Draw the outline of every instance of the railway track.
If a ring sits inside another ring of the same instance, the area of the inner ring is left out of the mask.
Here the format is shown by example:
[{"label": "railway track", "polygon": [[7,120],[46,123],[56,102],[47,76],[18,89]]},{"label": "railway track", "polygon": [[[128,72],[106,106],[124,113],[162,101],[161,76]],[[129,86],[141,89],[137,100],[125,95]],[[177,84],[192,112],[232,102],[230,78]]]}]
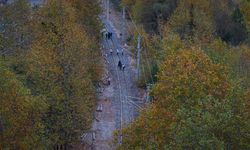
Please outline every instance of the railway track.
[{"label": "railway track", "polygon": [[[129,75],[129,71],[126,71],[131,67],[128,59],[129,57],[126,51],[123,51],[123,56],[121,53],[121,44],[117,36],[117,34],[113,34],[114,36],[114,38],[109,40],[105,40],[107,48],[106,48],[105,52],[107,55],[105,56],[109,56],[112,58],[111,65],[112,63],[112,68],[116,69],[115,70],[115,73],[117,77],[117,81],[119,90],[120,113],[120,129],[122,129],[124,125],[126,125],[131,122],[134,118],[134,116],[133,112],[130,112],[130,110],[138,109],[136,110],[143,108],[138,104],[137,104],[131,100],[129,100],[130,98],[129,94],[130,94],[128,82]],[[119,60],[126,66],[125,71],[121,71],[119,70],[117,65]],[[114,32],[113,27],[111,26],[108,27],[107,24],[105,26],[108,31]],[[113,53],[114,54],[110,55],[109,50],[109,49],[113,49]],[[116,49],[119,49],[120,52],[117,56],[116,52]],[[121,142],[122,140],[122,134],[121,136]]]}]

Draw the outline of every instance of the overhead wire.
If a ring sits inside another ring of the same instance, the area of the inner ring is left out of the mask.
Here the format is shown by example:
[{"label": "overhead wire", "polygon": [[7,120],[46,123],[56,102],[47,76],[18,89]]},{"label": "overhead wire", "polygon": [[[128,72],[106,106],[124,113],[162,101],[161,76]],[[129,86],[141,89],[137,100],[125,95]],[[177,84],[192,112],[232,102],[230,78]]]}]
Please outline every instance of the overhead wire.
[{"label": "overhead wire", "polygon": [[[146,52],[146,57],[145,58],[147,62],[145,63],[147,63],[150,74],[151,81],[154,85],[154,81],[152,73],[151,68],[149,64],[150,64],[148,59],[148,55],[147,50],[148,49],[144,48],[145,54]],[[142,35],[138,29],[138,28],[134,20],[133,19],[131,14],[127,8],[127,11],[131,20],[131,21],[135,28],[137,33],[142,37]]]}]

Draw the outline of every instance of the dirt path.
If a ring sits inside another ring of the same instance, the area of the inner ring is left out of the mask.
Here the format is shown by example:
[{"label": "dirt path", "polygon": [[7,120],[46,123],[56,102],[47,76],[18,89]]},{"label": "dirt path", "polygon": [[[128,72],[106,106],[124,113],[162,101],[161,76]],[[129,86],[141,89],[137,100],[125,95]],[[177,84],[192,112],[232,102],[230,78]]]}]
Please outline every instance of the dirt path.
[{"label": "dirt path", "polygon": [[[139,89],[136,85],[135,80],[136,73],[133,65],[134,61],[126,49],[122,56],[121,50],[123,46],[121,44],[121,40],[119,36],[121,29],[120,22],[121,14],[114,11],[111,6],[111,11],[110,20],[107,20],[103,14],[100,18],[108,31],[114,33],[112,40],[103,39],[103,44],[103,49],[102,49],[106,71],[104,78],[105,84],[101,85],[97,109],[96,116],[92,129],[94,134],[92,134],[90,143],[91,143],[90,149],[101,150],[110,150],[114,149],[111,145],[113,131],[120,129],[124,127],[132,121],[138,115],[138,111],[140,106],[143,102],[142,100],[133,99],[132,97],[143,97],[144,91]],[[126,67],[124,71],[119,69],[117,65],[119,60],[123,63]],[[110,54],[110,49],[113,49],[113,54]],[[116,48],[120,51],[117,55]],[[110,79],[110,85],[106,82]]]}]

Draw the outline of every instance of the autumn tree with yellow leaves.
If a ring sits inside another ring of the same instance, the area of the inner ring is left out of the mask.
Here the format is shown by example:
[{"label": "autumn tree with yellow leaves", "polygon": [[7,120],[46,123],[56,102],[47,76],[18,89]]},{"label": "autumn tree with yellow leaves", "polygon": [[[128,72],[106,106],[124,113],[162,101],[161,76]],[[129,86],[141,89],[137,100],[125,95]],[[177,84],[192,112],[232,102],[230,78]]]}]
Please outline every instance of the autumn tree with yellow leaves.
[{"label": "autumn tree with yellow leaves", "polygon": [[[51,149],[60,147],[69,148],[79,141],[82,134],[91,128],[94,108],[96,101],[96,93],[94,84],[98,81],[102,71],[102,66],[100,65],[99,36],[99,31],[100,23],[97,17],[100,12],[98,9],[93,10],[92,7],[98,2],[92,1],[92,5],[77,5],[75,1],[66,1],[51,0],[42,6],[32,10],[25,0],[18,0],[9,5],[2,6],[0,10],[4,14],[0,14],[1,18],[4,23],[0,28],[0,47],[2,52],[9,51],[1,59],[0,72],[1,76],[0,95],[1,99],[0,116],[0,149]],[[15,16],[12,15],[17,9],[19,13]],[[92,20],[87,24],[88,18]],[[2,63],[6,64],[3,68]],[[16,27],[16,30],[10,30]]]},{"label": "autumn tree with yellow leaves", "polygon": [[67,2],[61,1],[50,1],[47,5],[40,9],[36,17],[37,18],[34,23],[35,39],[31,47],[31,51],[27,56],[27,65],[28,63],[27,73],[31,87],[36,94],[46,96],[49,106],[49,108],[44,119],[49,140],[52,145],[64,145],[68,146],[75,143],[84,131],[87,131],[90,127],[92,120],[92,115],[95,103],[95,90],[91,78],[91,74],[88,72],[90,65],[88,65],[91,57],[91,47],[89,43],[91,43],[86,33],[77,22],[75,10],[71,7],[69,7]]},{"label": "autumn tree with yellow leaves", "polygon": [[239,2],[240,8],[244,15],[245,20],[249,30],[250,22],[250,2],[247,0],[240,0]]},{"label": "autumn tree with yellow leaves", "polygon": [[28,47],[32,40],[31,36],[32,32],[31,31],[30,24],[29,24],[31,20],[30,16],[31,14],[31,9],[28,4],[26,0],[15,0],[14,2],[8,5],[0,7],[0,18],[1,23],[0,28],[0,42],[1,40],[0,49],[0,54],[4,56],[8,55],[17,56],[27,51]]},{"label": "autumn tree with yellow leaves", "polygon": [[[152,90],[153,102],[149,107],[142,111],[138,119],[128,127],[120,131],[123,137],[123,141],[122,145],[118,146],[118,149],[223,149],[227,147],[244,149],[249,148],[248,137],[249,124],[249,113],[247,105],[247,97],[241,96],[245,93],[229,79],[227,69],[222,65],[213,63],[205,54],[193,48],[191,49],[183,49],[168,55],[162,64],[157,76],[159,80]],[[240,137],[236,135],[241,135]]]},{"label": "autumn tree with yellow leaves", "polygon": [[42,117],[43,117],[47,109],[47,104],[43,96],[33,96],[30,90],[20,81],[18,79],[15,73],[10,70],[5,63],[1,57],[0,64],[0,124],[0,149],[43,149],[45,144],[44,137],[45,127],[42,121]]},{"label": "autumn tree with yellow leaves", "polygon": [[[249,149],[249,121],[250,123],[249,115],[249,48],[248,31],[249,25],[248,0],[237,1],[223,0],[219,1],[213,0],[208,1],[204,0],[183,0],[175,1],[174,10],[167,13],[170,16],[166,18],[159,18],[153,10],[156,3],[162,3],[161,8],[165,5],[170,5],[172,2],[168,0],[161,1],[123,0],[122,4],[126,6],[132,17],[139,27],[135,33],[139,31],[142,38],[142,48],[141,55],[142,59],[141,68],[141,80],[145,80],[144,85],[151,82],[149,77],[155,75],[155,73],[143,75],[143,70],[149,66],[146,62],[155,63],[158,69],[156,82],[151,92],[153,102],[148,107],[141,111],[140,116],[130,125],[115,134],[115,144],[119,136],[122,135],[122,145],[116,145],[119,149],[233,149]],[[163,32],[159,33],[156,31],[152,33],[153,26],[149,29],[150,23],[160,25]],[[139,28],[143,25],[143,29]]]}]

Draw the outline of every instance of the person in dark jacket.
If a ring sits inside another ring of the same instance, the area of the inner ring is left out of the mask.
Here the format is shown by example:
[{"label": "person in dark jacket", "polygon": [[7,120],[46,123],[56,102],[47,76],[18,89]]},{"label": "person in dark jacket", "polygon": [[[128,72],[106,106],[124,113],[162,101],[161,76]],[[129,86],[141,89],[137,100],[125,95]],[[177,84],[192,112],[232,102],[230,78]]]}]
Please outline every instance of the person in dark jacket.
[{"label": "person in dark jacket", "polygon": [[105,38],[107,41],[108,37],[108,33],[105,33]]},{"label": "person in dark jacket", "polygon": [[112,32],[110,32],[110,37],[112,40]]},{"label": "person in dark jacket", "polygon": [[118,66],[121,71],[122,68],[122,64],[120,60],[118,62]]},{"label": "person in dark jacket", "polygon": [[108,32],[108,39],[112,39],[112,32]]},{"label": "person in dark jacket", "polygon": [[119,54],[119,49],[116,49],[116,52],[118,56]]}]

